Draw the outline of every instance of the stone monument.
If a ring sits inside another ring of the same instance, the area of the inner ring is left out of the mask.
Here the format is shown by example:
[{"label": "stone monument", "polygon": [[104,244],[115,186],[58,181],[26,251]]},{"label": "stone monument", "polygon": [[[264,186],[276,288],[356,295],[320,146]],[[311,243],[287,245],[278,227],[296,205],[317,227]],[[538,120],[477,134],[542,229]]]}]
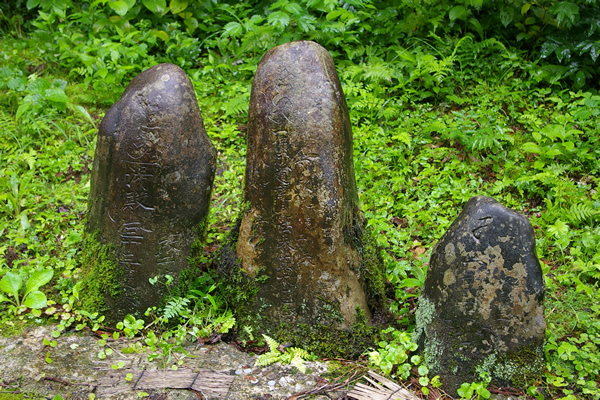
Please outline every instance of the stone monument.
[{"label": "stone monument", "polygon": [[480,373],[488,373],[496,385],[522,387],[526,379],[540,375],[543,364],[543,344],[545,328],[544,309],[544,277],[536,254],[534,232],[528,220],[514,211],[503,206],[491,198],[480,196],[470,199],[460,214],[433,249],[426,279],[422,291],[416,316],[415,340],[423,351],[431,376],[438,375],[446,391],[453,395],[462,383],[480,381]]},{"label": "stone monument", "polygon": [[[182,69],[172,64],[160,64],[142,72],[132,80],[118,102],[109,109],[100,125],[93,167],[86,241],[84,247],[84,281],[86,308],[105,313],[110,321],[118,321],[128,313],[140,317],[149,306],[158,306],[166,291],[165,280],[169,274],[173,279],[173,285],[177,285],[179,273],[186,268],[192,242],[197,238],[207,215],[215,170],[215,151],[206,133],[192,84]],[[149,282],[149,278],[159,278],[154,286]]]},{"label": "stone monument", "polygon": [[370,297],[382,288],[383,274],[374,256],[367,260],[366,239],[365,222],[359,207],[353,167],[352,133],[346,103],[331,56],[323,47],[311,41],[298,41],[281,45],[268,51],[260,62],[253,82],[250,103],[247,138],[247,157],[244,194],[247,206],[240,227],[236,253],[244,274],[254,280],[256,294],[246,310],[260,322],[262,329],[273,335],[277,331],[298,345],[299,340],[290,337],[297,327],[321,325],[343,330],[349,328],[356,321],[357,309],[367,321],[370,316]]}]

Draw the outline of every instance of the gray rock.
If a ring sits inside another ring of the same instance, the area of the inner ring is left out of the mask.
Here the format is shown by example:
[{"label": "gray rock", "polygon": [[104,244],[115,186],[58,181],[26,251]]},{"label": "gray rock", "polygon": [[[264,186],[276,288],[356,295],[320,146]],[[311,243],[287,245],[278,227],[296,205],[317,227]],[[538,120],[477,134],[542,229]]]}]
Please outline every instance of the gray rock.
[{"label": "gray rock", "polygon": [[423,350],[431,376],[439,374],[445,389],[454,395],[462,383],[480,380],[479,373],[486,372],[492,376],[492,383],[501,386],[522,386],[528,377],[539,376],[543,363],[543,345],[545,326],[543,298],[545,290],[543,276],[536,253],[533,229],[526,218],[487,197],[474,197],[468,201],[461,213],[434,248],[416,316],[417,324],[414,338]]},{"label": "gray rock", "polygon": [[289,325],[321,323],[345,330],[354,322],[357,308],[370,315],[365,286],[366,279],[359,250],[360,234],[354,235],[364,227],[364,220],[359,209],[352,158],[352,134],[345,100],[331,56],[324,48],[314,42],[299,41],[281,45],[268,51],[260,62],[253,83],[249,114],[245,199],[248,205],[242,221],[237,244],[237,255],[245,272],[252,278],[262,277],[267,280],[257,280],[258,291],[252,312],[266,329],[284,323]]},{"label": "gray rock", "polygon": [[[169,363],[166,356],[148,362],[148,355],[154,353],[145,346],[140,338],[130,340],[122,337],[115,341],[109,339],[105,347],[98,344],[98,337],[88,332],[65,334],[55,340],[50,334],[56,327],[33,327],[17,337],[0,337],[0,381],[4,391],[16,390],[26,397],[37,398],[52,398],[60,394],[63,398],[86,400],[93,393],[100,399],[139,400],[139,393],[147,392],[151,398],[169,400],[186,400],[198,398],[198,394],[188,389],[136,389],[135,379],[127,380],[127,374],[131,373],[135,378],[142,371],[171,370],[172,365],[178,365],[178,370],[184,375],[190,371],[209,370],[232,377],[233,381],[226,395],[206,397],[211,400],[242,400],[266,398],[275,399],[285,399],[301,391],[310,390],[322,386],[323,378],[319,377],[329,372],[328,363],[316,362],[306,362],[308,373],[300,373],[291,365],[274,364],[260,368],[257,375],[234,374],[239,365],[254,365],[257,357],[248,355],[225,343],[199,347],[195,344],[184,344],[185,355],[177,352]],[[44,346],[43,339],[56,341],[56,347]],[[346,392],[342,387],[334,398],[338,398]],[[163,382],[160,386],[168,387],[173,382]],[[101,351],[106,353],[106,358],[98,358]],[[265,379],[265,375],[273,375],[273,380]],[[120,362],[124,363],[118,369],[114,369]],[[286,382],[285,386],[278,384],[282,380]],[[324,395],[315,398],[328,399]],[[133,352],[127,350],[132,348],[138,349]]]},{"label": "gray rock", "polygon": [[[165,293],[165,275],[171,275],[177,285],[179,274],[187,265],[190,248],[208,212],[215,167],[215,151],[204,127],[192,84],[181,68],[171,64],[160,64],[143,72],[132,80],[119,101],[109,109],[101,123],[92,174],[87,231],[93,239],[86,242],[89,262],[91,253],[98,253],[94,240],[110,248],[102,261],[91,254],[91,262],[83,266],[87,270],[86,297],[94,301],[87,307],[90,311],[104,311],[111,322],[121,320],[127,313],[140,316],[148,307],[157,305]],[[152,287],[148,278],[158,277],[161,282]]]}]

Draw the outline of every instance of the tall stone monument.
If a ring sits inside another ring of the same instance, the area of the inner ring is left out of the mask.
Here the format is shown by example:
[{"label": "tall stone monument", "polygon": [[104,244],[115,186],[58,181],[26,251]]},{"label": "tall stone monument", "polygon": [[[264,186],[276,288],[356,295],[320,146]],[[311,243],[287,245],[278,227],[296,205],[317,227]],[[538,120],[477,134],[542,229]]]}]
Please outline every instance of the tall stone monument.
[{"label": "tall stone monument", "polygon": [[[149,306],[158,306],[166,291],[165,280],[167,274],[174,278],[173,286],[177,284],[179,273],[186,267],[191,245],[196,238],[207,215],[215,169],[215,151],[206,133],[191,81],[179,67],[171,64],[159,64],[141,73],[133,79],[118,102],[109,109],[100,125],[93,167],[86,240],[84,248],[84,282],[86,307],[94,311],[103,311],[111,321],[118,321],[128,313],[140,317]],[[154,287],[148,280],[155,277],[159,279]]]},{"label": "tall stone monument", "polygon": [[243,216],[237,244],[237,257],[245,274],[255,280],[256,294],[248,309],[272,335],[275,331],[291,333],[299,326],[326,325],[336,329],[348,329],[355,321],[357,309],[368,319],[370,315],[369,296],[384,279],[378,264],[367,265],[365,246],[364,218],[360,212],[353,168],[352,134],[346,103],[331,56],[323,47],[311,41],[298,41],[281,45],[268,51],[260,62],[252,86],[248,123],[245,192],[246,210]]},{"label": "tall stone monument", "polygon": [[544,307],[544,277],[536,254],[534,232],[528,220],[514,211],[503,206],[493,199],[480,196],[469,200],[460,214],[434,248],[416,315],[415,339],[423,351],[432,376],[439,375],[444,388],[453,395],[463,382],[481,381],[480,374],[485,372],[491,376],[493,383],[499,386],[523,386],[526,380],[540,375],[543,364],[543,343],[545,330]]}]

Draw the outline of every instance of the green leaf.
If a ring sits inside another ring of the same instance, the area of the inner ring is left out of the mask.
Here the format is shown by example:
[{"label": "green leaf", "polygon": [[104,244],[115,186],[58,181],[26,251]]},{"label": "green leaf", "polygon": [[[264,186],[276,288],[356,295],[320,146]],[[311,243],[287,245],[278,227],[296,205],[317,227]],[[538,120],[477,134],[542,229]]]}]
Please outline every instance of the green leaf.
[{"label": "green leaf", "polygon": [[586,81],[586,77],[584,72],[581,70],[579,70],[575,75],[574,81],[575,83],[576,88],[581,88],[585,85]]},{"label": "green leaf", "polygon": [[522,145],[522,150],[529,153],[534,153],[541,154],[542,152],[539,146],[536,144],[532,142],[527,142]]},{"label": "green leaf", "polygon": [[110,2],[108,3],[109,7],[118,14],[118,15],[123,16],[128,12],[129,8],[129,6],[125,1],[121,0],[116,0],[118,1]]},{"label": "green leaf", "polygon": [[560,1],[550,8],[550,11],[555,14],[559,26],[563,26],[568,27],[572,26],[576,21],[576,19],[579,15],[579,6],[573,3],[565,1]]},{"label": "green leaf", "polygon": [[60,103],[64,103],[65,104],[69,102],[69,99],[65,93],[62,89],[57,89],[51,88],[46,90],[44,96],[47,100]]},{"label": "green leaf", "polygon": [[546,152],[544,155],[549,157],[553,157],[558,155],[562,155],[563,153],[559,150],[561,149],[556,148],[552,148],[547,151]]},{"label": "green leaf", "polygon": [[418,287],[422,286],[422,282],[420,280],[413,278],[406,278],[401,281],[401,286],[404,287]]},{"label": "green leaf", "polygon": [[11,300],[2,294],[0,294],[0,303],[5,302],[12,302]]},{"label": "green leaf", "polygon": [[22,279],[20,275],[9,271],[4,276],[0,281],[0,289],[4,292],[12,295],[16,298],[18,298],[18,293],[22,285]]},{"label": "green leaf", "polygon": [[406,49],[398,46],[395,50],[396,54],[407,61],[414,63],[416,63],[417,62],[415,56]]},{"label": "green leaf", "polygon": [[84,107],[80,105],[75,105],[74,104],[73,109],[79,112],[91,125],[95,125],[94,121],[90,115]]},{"label": "green leaf", "polygon": [[274,353],[278,353],[278,351],[277,349],[279,345],[279,343],[275,340],[268,336],[264,334],[262,334],[263,337],[268,346],[269,346],[270,352]]},{"label": "green leaf", "polygon": [[28,10],[30,10],[38,6],[40,2],[40,0],[27,0],[27,1],[26,5]]},{"label": "green leaf", "polygon": [[232,22],[227,23],[224,28],[222,33],[222,37],[225,38],[232,36],[235,36],[242,32],[243,27],[242,26],[239,22],[232,21]]},{"label": "green leaf", "polygon": [[483,29],[479,21],[475,18],[470,18],[469,21],[470,24],[473,25],[473,26],[479,35],[483,38]]},{"label": "green leaf", "polygon": [[457,19],[466,20],[467,15],[467,11],[465,7],[463,6],[455,6],[450,10],[449,15],[450,20],[453,21]]},{"label": "green leaf", "polygon": [[178,14],[185,10],[188,7],[189,3],[187,0],[171,0],[169,7],[171,12],[174,14]]},{"label": "green leaf", "polygon": [[165,31],[161,30],[153,30],[151,35],[161,39],[166,42],[169,41],[169,37],[167,33]]},{"label": "green leaf", "polygon": [[288,14],[282,11],[276,11],[268,15],[267,21],[273,26],[280,29],[283,29],[289,24],[290,18]]},{"label": "green leaf", "polygon": [[38,289],[42,286],[46,284],[52,279],[54,272],[51,268],[43,271],[37,271],[32,274],[27,281],[26,285],[25,296],[32,292],[36,291]]},{"label": "green leaf", "polygon": [[311,31],[315,29],[315,24],[317,23],[317,19],[313,16],[308,14],[304,14],[306,15],[303,15],[299,18],[297,20],[298,25],[303,32],[307,32]]},{"label": "green leaf", "polygon": [[285,11],[293,15],[300,15],[306,12],[305,11],[298,3],[293,2],[288,4],[283,7]]},{"label": "green leaf", "polygon": [[23,212],[21,215],[21,220],[20,218],[21,226],[22,230],[24,231],[30,228],[30,225],[26,212]]},{"label": "green leaf", "polygon": [[326,19],[329,21],[333,20],[337,18],[341,15],[343,14],[343,10],[338,9],[330,12],[326,15]]},{"label": "green leaf", "polygon": [[44,293],[43,293],[39,291],[33,291],[27,296],[23,304],[27,307],[30,308],[37,309],[42,308],[47,306],[47,299]]},{"label": "green leaf", "polygon": [[165,12],[166,8],[166,0],[142,0],[143,5],[153,13],[156,14],[162,14]]},{"label": "green leaf", "polygon": [[44,78],[38,78],[29,83],[29,84],[26,89],[26,90],[32,94],[44,94],[46,90],[50,88],[51,87],[51,83],[48,79]]}]

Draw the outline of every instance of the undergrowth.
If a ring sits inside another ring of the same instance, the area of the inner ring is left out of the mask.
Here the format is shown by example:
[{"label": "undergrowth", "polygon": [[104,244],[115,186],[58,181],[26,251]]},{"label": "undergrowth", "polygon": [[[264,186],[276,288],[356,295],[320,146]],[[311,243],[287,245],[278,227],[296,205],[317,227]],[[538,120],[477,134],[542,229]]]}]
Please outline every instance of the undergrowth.
[{"label": "undergrowth", "polygon": [[[82,2],[18,1],[12,9],[0,4],[0,247],[1,306],[0,325],[5,333],[29,324],[56,323],[56,337],[69,328],[111,330],[113,337],[143,335],[147,351],[165,367],[175,365],[172,356],[186,340],[211,340],[239,328],[219,293],[220,284],[211,268],[217,251],[240,215],[245,161],[246,118],[252,77],[261,56],[268,48],[290,40],[309,39],[323,44],[333,55],[348,104],[354,134],[354,163],[361,204],[386,266],[391,309],[404,329],[384,331],[378,349],[364,349],[372,366],[398,379],[417,376],[424,395],[440,386],[406,339],[414,328],[414,314],[432,248],[472,195],[487,195],[525,215],[533,224],[547,289],[546,370],[534,385],[519,390],[534,398],[600,398],[598,385],[600,333],[600,197],[598,193],[600,162],[600,97],[597,92],[597,1],[506,1],[424,2],[308,0],[267,2],[159,1]],[[188,291],[174,293],[163,308],[150,309],[144,321],[127,318],[117,327],[103,327],[103,317],[78,309],[86,294],[79,291],[80,257],[96,132],[101,118],[135,74],[161,61],[179,64],[192,79],[209,136],[218,150],[218,167],[205,240],[196,244]],[[464,396],[486,397],[486,376],[461,388]],[[274,361],[288,356],[271,349]]]}]

